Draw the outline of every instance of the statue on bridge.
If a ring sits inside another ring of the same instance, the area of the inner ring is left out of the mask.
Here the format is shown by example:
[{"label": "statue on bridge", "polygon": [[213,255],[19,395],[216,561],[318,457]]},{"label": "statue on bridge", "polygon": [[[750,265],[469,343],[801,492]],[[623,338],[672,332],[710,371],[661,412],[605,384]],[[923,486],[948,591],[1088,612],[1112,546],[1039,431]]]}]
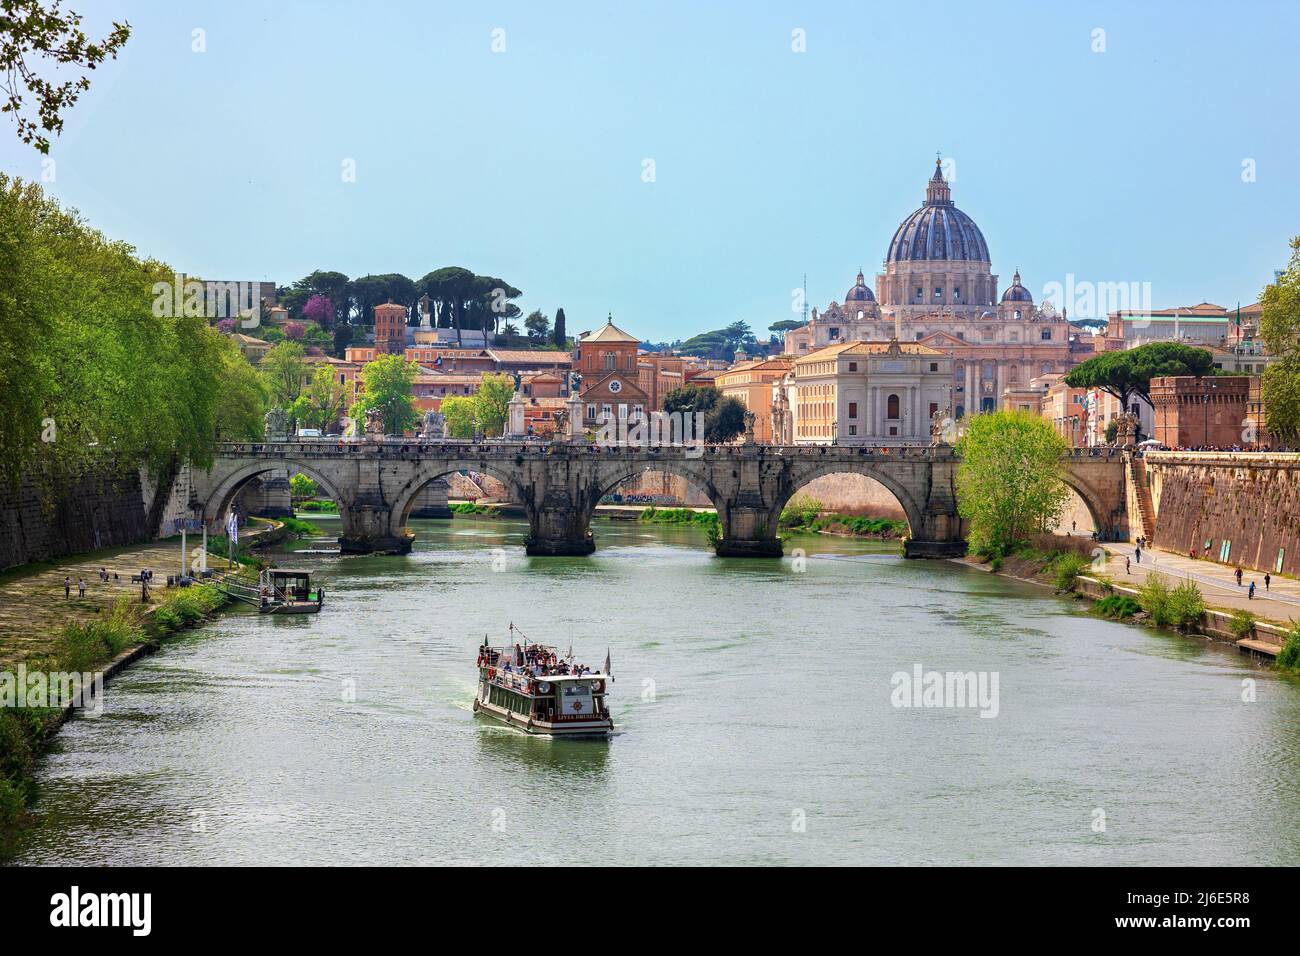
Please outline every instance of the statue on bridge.
[{"label": "statue on bridge", "polygon": [[365,411],[365,434],[368,439],[374,441],[382,440],[385,436],[385,427],[382,410],[375,408],[370,408]]},{"label": "statue on bridge", "polygon": [[1138,417],[1129,411],[1116,417],[1116,429],[1115,446],[1122,448],[1133,448],[1137,443],[1140,427],[1140,421]]},{"label": "statue on bridge", "polygon": [[446,435],[446,427],[445,416],[439,411],[431,409],[425,412],[423,427],[420,433],[420,437],[426,439],[444,439]]},{"label": "statue on bridge", "polygon": [[744,414],[745,427],[744,432],[744,444],[749,445],[755,444],[755,433],[754,428],[756,420],[756,413],[747,410]]},{"label": "statue on bridge", "polygon": [[575,370],[569,373],[569,390],[571,396],[577,396],[580,392],[582,381],[582,377],[580,373]]},{"label": "statue on bridge", "polygon": [[931,417],[930,433],[932,446],[951,444],[955,431],[955,424],[952,419],[950,408],[945,407],[936,410]]},{"label": "statue on bridge", "polygon": [[288,416],[285,410],[280,408],[272,408],[264,414],[264,435],[267,441],[283,441],[288,439]]}]

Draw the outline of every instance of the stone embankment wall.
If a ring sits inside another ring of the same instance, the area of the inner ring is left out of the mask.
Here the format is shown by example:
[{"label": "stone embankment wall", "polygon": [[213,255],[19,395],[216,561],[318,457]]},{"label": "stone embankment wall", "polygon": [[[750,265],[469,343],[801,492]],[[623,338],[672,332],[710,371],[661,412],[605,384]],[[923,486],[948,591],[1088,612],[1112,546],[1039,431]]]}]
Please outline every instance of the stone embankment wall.
[{"label": "stone embankment wall", "polygon": [[154,531],[147,527],[147,505],[139,473],[133,469],[123,472],[87,475],[57,484],[55,493],[49,493],[35,476],[27,475],[16,488],[9,488],[0,500],[0,569],[97,549],[140,543],[152,539]]},{"label": "stone embankment wall", "polygon": [[1155,544],[1183,554],[1209,545],[1209,559],[1262,571],[1300,575],[1300,454],[1257,454],[1156,452],[1146,454],[1146,470],[1156,516]]}]

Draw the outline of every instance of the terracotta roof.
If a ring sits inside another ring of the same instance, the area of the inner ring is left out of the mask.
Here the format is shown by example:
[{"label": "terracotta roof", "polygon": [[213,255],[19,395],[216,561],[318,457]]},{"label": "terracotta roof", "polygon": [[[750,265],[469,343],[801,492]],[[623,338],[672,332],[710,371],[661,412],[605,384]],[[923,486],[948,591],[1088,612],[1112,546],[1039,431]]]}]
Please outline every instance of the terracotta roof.
[{"label": "terracotta roof", "polygon": [[534,362],[539,365],[566,365],[572,363],[572,357],[568,351],[533,350],[513,350],[489,349],[487,353],[498,361],[515,363]]},{"label": "terracotta roof", "polygon": [[611,316],[606,325],[597,331],[580,339],[580,343],[593,342],[629,342],[640,343],[639,339],[630,335],[613,324]]}]

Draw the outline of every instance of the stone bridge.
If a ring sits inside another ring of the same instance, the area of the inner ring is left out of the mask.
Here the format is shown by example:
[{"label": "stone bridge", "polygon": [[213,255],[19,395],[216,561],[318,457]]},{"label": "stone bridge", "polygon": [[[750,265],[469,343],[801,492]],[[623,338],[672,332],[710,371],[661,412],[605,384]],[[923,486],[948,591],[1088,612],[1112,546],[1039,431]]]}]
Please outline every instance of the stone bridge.
[{"label": "stone bridge", "polygon": [[[342,527],[339,543],[343,552],[409,552],[414,537],[405,526],[419,495],[433,482],[460,471],[482,472],[501,481],[525,510],[531,527],[525,544],[530,555],[587,555],[596,548],[588,525],[598,503],[620,483],[647,470],[681,476],[708,496],[720,517],[721,537],[714,546],[720,556],[778,556],[783,552],[777,534],[778,516],[792,496],[812,479],[835,473],[858,474],[878,481],[898,499],[912,529],[904,548],[907,557],[943,557],[965,554],[962,523],[956,511],[955,477],[958,460],[950,447],[880,449],[815,446],[734,445],[648,448],[529,443],[396,440],[331,442],[290,440],[279,442],[219,445],[210,471],[193,471],[191,507],[217,532],[242,488],[263,476],[300,472],[312,478],[338,505]],[[1102,457],[1072,456],[1065,478],[1084,500],[1099,528],[1121,534],[1126,526],[1124,460],[1118,454]]]}]

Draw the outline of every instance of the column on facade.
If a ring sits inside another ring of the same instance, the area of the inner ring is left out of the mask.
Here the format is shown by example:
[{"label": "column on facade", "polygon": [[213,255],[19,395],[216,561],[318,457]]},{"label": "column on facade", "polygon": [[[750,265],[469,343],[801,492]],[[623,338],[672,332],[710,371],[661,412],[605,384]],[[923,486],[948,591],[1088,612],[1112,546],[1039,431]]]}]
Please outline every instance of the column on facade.
[{"label": "column on facade", "polygon": [[976,390],[975,374],[977,366],[975,362],[968,360],[966,364],[965,407],[966,415],[974,414],[978,409]]}]

